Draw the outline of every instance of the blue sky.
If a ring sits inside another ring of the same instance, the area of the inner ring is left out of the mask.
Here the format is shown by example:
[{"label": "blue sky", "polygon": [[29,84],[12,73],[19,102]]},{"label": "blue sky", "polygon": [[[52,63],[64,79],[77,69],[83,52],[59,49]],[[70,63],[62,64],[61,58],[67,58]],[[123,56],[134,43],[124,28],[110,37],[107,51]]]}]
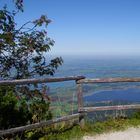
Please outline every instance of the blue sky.
[{"label": "blue sky", "polygon": [[[55,45],[52,49],[51,53],[54,54],[66,55],[71,54],[80,55],[84,54],[93,55],[140,55],[140,0],[24,0],[24,8],[25,12],[20,14],[17,18],[17,22],[21,24],[29,20],[36,19],[42,14],[46,14],[53,22],[48,26],[48,36],[55,40]],[[8,2],[11,0],[0,0],[4,2]]]}]

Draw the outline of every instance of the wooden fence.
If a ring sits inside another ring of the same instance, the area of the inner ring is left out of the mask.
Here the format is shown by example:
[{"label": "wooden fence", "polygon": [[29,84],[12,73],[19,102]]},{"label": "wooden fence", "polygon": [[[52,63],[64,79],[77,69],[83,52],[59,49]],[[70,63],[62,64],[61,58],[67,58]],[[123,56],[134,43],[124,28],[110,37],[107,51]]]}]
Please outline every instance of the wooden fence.
[{"label": "wooden fence", "polygon": [[100,83],[108,83],[127,82],[140,82],[140,78],[115,78],[97,79],[85,79],[85,77],[83,76],[72,76],[70,77],[54,78],[36,79],[28,79],[16,80],[12,80],[0,81],[0,86],[3,85],[18,85],[31,84],[44,83],[57,82],[61,82],[66,81],[75,80],[77,86],[77,90],[78,108],[78,113],[51,120],[45,121],[43,121],[36,123],[24,126],[16,127],[17,128],[12,128],[5,130],[0,130],[0,136],[1,136],[5,135],[23,131],[41,127],[45,126],[49,126],[53,124],[65,121],[71,120],[77,118],[79,118],[79,124],[83,129],[84,125],[84,113],[87,112],[101,111],[110,110],[121,110],[134,109],[138,109],[140,108],[140,104],[124,105],[107,106],[93,107],[84,107],[83,102],[83,97],[82,86],[83,84]]}]

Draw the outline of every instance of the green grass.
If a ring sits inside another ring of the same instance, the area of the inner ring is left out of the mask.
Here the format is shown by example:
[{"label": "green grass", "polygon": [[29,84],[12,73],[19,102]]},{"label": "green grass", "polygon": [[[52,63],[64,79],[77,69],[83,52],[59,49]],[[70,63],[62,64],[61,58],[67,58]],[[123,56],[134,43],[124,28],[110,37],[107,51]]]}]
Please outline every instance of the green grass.
[{"label": "green grass", "polygon": [[117,131],[124,130],[130,127],[136,127],[140,126],[140,112],[138,113],[133,115],[133,117],[129,118],[118,117],[117,119],[108,119],[107,121],[101,122],[92,123],[86,122],[85,128],[83,129],[81,129],[78,125],[66,130],[61,131],[63,130],[56,132],[58,133],[50,133],[47,135],[39,139],[40,140],[80,140],[83,136],[88,135],[92,135],[94,136],[98,134],[106,133],[112,131]]}]

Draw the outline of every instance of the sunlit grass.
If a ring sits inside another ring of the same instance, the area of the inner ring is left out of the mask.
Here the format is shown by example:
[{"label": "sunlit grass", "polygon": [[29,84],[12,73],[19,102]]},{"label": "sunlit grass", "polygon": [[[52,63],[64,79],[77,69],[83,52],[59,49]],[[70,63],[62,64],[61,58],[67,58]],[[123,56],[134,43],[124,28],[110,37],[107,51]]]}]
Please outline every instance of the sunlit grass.
[{"label": "sunlit grass", "polygon": [[140,125],[140,112],[137,113],[134,113],[134,114],[131,118],[119,117],[115,119],[111,119],[111,118],[103,122],[101,122],[91,123],[87,121],[84,129],[82,129],[77,125],[71,128],[60,130],[62,131],[57,131],[57,133],[51,133],[39,139],[42,140],[78,140],[82,139],[83,136],[87,135],[94,136],[98,134],[106,133],[112,131],[122,131],[130,127],[139,127]]}]

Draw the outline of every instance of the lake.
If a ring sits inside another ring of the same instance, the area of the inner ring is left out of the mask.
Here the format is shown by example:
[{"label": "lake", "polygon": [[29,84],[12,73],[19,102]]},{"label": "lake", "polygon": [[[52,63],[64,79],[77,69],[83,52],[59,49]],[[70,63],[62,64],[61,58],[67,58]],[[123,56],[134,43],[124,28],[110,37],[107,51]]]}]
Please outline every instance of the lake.
[{"label": "lake", "polygon": [[[59,68],[56,72],[55,77],[72,76],[82,75],[87,77],[88,78],[102,78],[123,77],[140,77],[140,57],[98,57],[100,58],[94,57],[86,57],[70,56],[68,57],[64,57],[64,62],[63,66]],[[92,93],[90,90],[90,95],[86,96],[86,93],[84,93],[85,97],[84,98],[85,100],[94,101],[115,100],[121,100],[136,101],[134,102],[140,101],[140,91],[139,86],[140,88],[140,83],[125,83],[121,84],[119,83],[115,85],[108,85],[111,87],[107,88],[101,85],[98,86],[98,93],[95,89]],[[56,87],[69,88],[69,89],[75,85],[75,83],[73,82],[64,82],[60,83],[56,83],[52,84],[52,87]],[[100,92],[99,88],[100,89],[102,90]]]},{"label": "lake", "polygon": [[84,100],[87,101],[91,102],[91,101],[95,102],[106,101],[119,101],[126,102],[124,101],[135,102],[140,102],[140,89],[136,88],[137,89],[131,89],[119,90],[103,91],[95,93],[92,95],[84,97]]}]

